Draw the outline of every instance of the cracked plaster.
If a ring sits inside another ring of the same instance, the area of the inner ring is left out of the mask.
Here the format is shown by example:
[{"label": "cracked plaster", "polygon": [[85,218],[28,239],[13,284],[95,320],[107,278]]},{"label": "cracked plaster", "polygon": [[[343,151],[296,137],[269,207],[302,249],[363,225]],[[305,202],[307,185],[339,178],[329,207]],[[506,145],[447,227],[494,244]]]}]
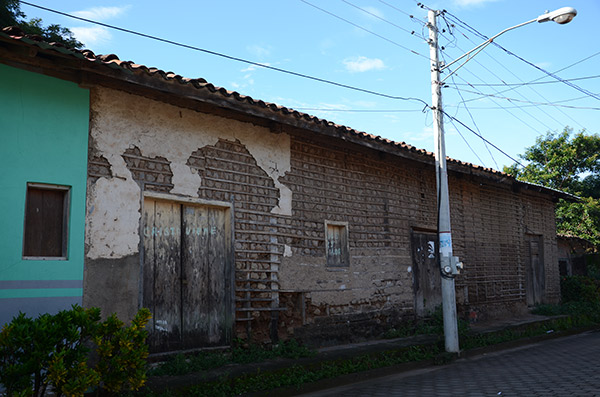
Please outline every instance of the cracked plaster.
[{"label": "cracked plaster", "polygon": [[231,119],[206,114],[108,88],[97,87],[92,90],[91,105],[92,109],[91,136],[95,151],[106,158],[111,166],[113,178],[101,178],[94,184],[88,185],[88,210],[86,240],[87,256],[92,259],[103,258],[117,258],[139,252],[139,224],[141,209],[140,189],[127,167],[121,155],[128,149],[137,146],[145,157],[163,156],[169,161],[173,173],[172,182],[174,186],[170,193],[186,196],[197,197],[197,192],[201,184],[201,177],[186,164],[192,152],[206,146],[215,145],[219,139],[239,140],[272,180],[279,191],[279,204],[271,211],[276,214],[291,215],[291,190],[278,180],[290,170],[290,136],[284,133],[274,134],[265,128]]}]

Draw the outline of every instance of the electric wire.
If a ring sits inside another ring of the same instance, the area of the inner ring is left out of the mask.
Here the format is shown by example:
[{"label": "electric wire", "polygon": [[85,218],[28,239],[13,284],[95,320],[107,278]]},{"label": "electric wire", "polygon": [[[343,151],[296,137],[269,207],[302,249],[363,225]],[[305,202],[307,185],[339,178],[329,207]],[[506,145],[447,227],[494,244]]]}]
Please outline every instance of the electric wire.
[{"label": "electric wire", "polygon": [[201,52],[231,60],[295,76],[343,88],[395,100],[411,101],[415,101],[420,103],[429,108],[428,103],[421,99],[413,97],[407,97],[390,95],[371,90],[353,86],[309,75],[272,66],[221,53],[182,43],[135,31],[77,16],[21,0],[18,1],[23,4],[71,18],[94,24],[119,31],[176,46]]},{"label": "electric wire", "polygon": [[322,12],[353,26],[377,37],[414,54],[429,60],[429,57],[407,47],[397,42],[387,38],[377,33],[363,27],[359,25],[322,8],[305,0],[298,0]]},{"label": "electric wire", "polygon": [[560,72],[577,65],[594,57],[600,55],[600,51],[593,54],[574,63],[560,69],[554,72],[555,74]]},{"label": "electric wire", "polygon": [[[488,143],[494,148],[498,150],[502,153],[506,155],[506,153],[493,144],[482,135],[480,131],[476,132],[471,129],[472,132],[483,141],[485,146],[497,167],[499,168],[497,163],[493,155],[489,150]],[[456,39],[452,31],[450,23],[444,18],[442,19],[446,24],[448,28],[448,32],[452,39],[447,38],[444,34],[443,36],[448,40],[455,46],[460,49],[456,43]],[[513,113],[507,110],[506,111],[518,120],[530,128],[535,132],[537,132],[537,130]],[[444,58],[443,46],[440,46],[442,59]],[[467,111],[471,117],[472,121],[476,124],[474,119],[467,107]],[[428,8],[428,7],[420,3],[417,4],[423,8]],[[454,116],[448,116],[453,120],[459,120]],[[438,28],[438,35],[440,32]],[[442,113],[447,114],[446,111]],[[461,77],[457,76],[458,77],[462,79]],[[442,15],[444,14],[442,11]],[[482,65],[484,68],[486,67]],[[461,124],[465,124],[461,122]]]},{"label": "electric wire", "polygon": [[[506,66],[504,63],[500,62],[488,52],[486,52],[486,55],[508,72],[514,77],[522,81],[519,76]],[[582,128],[585,129],[585,128],[580,122],[564,111],[560,108],[556,108],[556,110],[572,122]],[[546,97],[533,87],[529,86],[527,88],[538,96],[547,103],[553,102]],[[551,114],[543,108],[539,107],[537,108],[548,117],[553,120],[558,124],[562,124]],[[520,91],[516,91],[521,98],[527,100],[528,98]],[[502,79],[501,82],[505,83]]]},{"label": "electric wire", "polygon": [[[600,55],[600,52],[596,52],[598,53],[593,54],[574,63],[553,72],[555,74],[577,65],[583,62],[596,56]],[[527,83],[528,85],[533,84],[535,84],[539,82],[539,80],[546,78],[548,76],[542,76],[530,81]],[[514,87],[508,88],[506,89],[499,92],[503,93],[515,90],[516,89],[520,87],[518,86]],[[539,83],[560,83],[560,81],[558,81],[554,80],[555,81],[541,82]],[[576,80],[574,79],[564,79],[570,81]],[[591,77],[595,77],[597,76],[593,76]]]},{"label": "electric wire", "polygon": [[337,112],[341,112],[374,113],[406,113],[417,112],[422,113],[422,110],[396,109],[346,109],[324,108],[320,108],[298,107],[293,108],[297,110],[310,111],[318,111]]},{"label": "electric wire", "polygon": [[[520,79],[513,71],[506,67],[503,63],[499,61],[487,52],[485,52],[485,55],[501,66],[504,69],[514,76],[515,78]],[[539,111],[543,113],[549,118],[553,120],[558,124],[563,124],[558,120],[551,114],[541,107],[537,107]],[[561,109],[557,109],[558,111],[573,122],[582,128],[586,128],[576,120]],[[527,87],[546,102],[550,102],[545,96],[540,93],[533,87]],[[484,68],[503,83],[505,83],[503,79],[502,79],[486,67],[484,65]],[[530,100],[524,94],[519,91],[515,91],[519,96],[525,100]],[[535,117],[525,110],[521,108],[520,110],[525,113],[529,115],[533,118]],[[551,129],[546,123],[542,123],[545,127]],[[476,61],[479,65],[483,66],[480,62]],[[498,89],[497,91],[494,87],[494,91],[498,94]],[[468,39],[472,42],[474,40]]]},{"label": "electric wire", "polygon": [[[483,135],[474,118],[470,110],[467,105],[463,102],[463,106],[469,116],[479,135]],[[490,150],[488,145],[483,140],[484,144],[484,145],[496,167],[496,169],[499,169],[498,163]],[[464,97],[463,99],[462,94],[459,90],[459,95],[464,102]],[[485,167],[485,164],[480,158],[480,160]],[[452,76],[452,79],[454,83],[454,76]],[[477,154],[475,155],[479,158]],[[466,141],[464,138],[462,139]],[[461,136],[462,138],[462,133]]]},{"label": "electric wire", "polygon": [[[600,101],[600,96],[580,87],[573,83],[565,80],[560,77],[554,73],[546,71],[546,70],[516,54],[500,45],[496,42],[492,40],[492,44],[501,49],[508,54],[516,58],[543,73],[593,98]],[[464,26],[472,32],[476,34],[486,40],[490,39],[451,13],[447,12],[455,22],[460,24]]]},{"label": "electric wire", "polygon": [[[585,110],[600,110],[600,108],[594,107],[579,107],[568,105],[564,105],[556,102],[550,103],[538,102],[523,100],[491,94],[482,93],[479,91],[474,91],[460,88],[454,88],[458,91],[460,91],[474,94],[479,95],[483,97],[491,97],[506,100],[510,102],[516,102],[530,104],[534,106],[550,106],[558,108],[580,109]],[[575,99],[581,99],[589,97],[587,96],[581,97]]]},{"label": "electric wire", "polygon": [[[453,119],[450,119],[451,124],[453,125],[456,131],[463,140],[467,146],[471,151],[477,158],[479,160],[480,164],[487,168],[487,167],[485,163],[478,154],[471,146],[467,140],[456,126]],[[496,166],[498,170],[499,168],[494,158],[494,162]],[[483,141],[486,146],[487,149],[487,144]],[[489,148],[488,151],[489,153]]]},{"label": "electric wire", "polygon": [[494,144],[480,135],[474,130],[467,125],[460,121],[460,120],[444,111],[442,111],[444,114],[452,120],[455,121],[474,134],[504,155],[508,158],[510,159],[521,166],[524,167],[520,162],[511,156]]},{"label": "electric wire", "polygon": [[[539,107],[539,104],[519,104],[519,105],[504,107],[475,107],[471,106],[470,109],[481,110],[489,110],[508,109],[512,109],[522,107]],[[588,95],[559,101],[548,104],[548,106],[555,106],[555,104],[574,101],[578,100],[587,99]],[[600,108],[579,106],[569,106],[568,109],[583,110],[600,110]],[[447,105],[444,107],[448,108],[461,107],[462,103],[451,105]],[[465,102],[469,102],[473,100],[479,100],[482,98],[475,98],[475,99],[463,101]]]},{"label": "electric wire", "polygon": [[[535,81],[517,83],[455,83],[454,85],[460,86],[461,85],[467,85],[477,87],[517,87],[515,88],[526,86],[536,85],[555,84],[562,82],[554,80],[550,81]],[[593,75],[595,76],[577,77],[579,78],[563,79],[566,81],[576,81],[593,79],[600,78],[600,75]]]},{"label": "electric wire", "polygon": [[[513,75],[514,77],[519,78],[517,75],[496,59],[487,52],[484,54],[491,59],[496,63]],[[526,114],[533,119],[534,119],[547,128],[552,129],[550,126],[543,122],[525,109],[518,109],[522,112]],[[503,83],[505,81],[499,76],[481,63],[477,60],[474,62],[482,67],[492,75]],[[559,124],[563,124],[544,109],[540,107],[537,108],[549,118],[553,120]],[[568,118],[575,123],[580,125],[583,128],[578,122],[561,110],[559,109],[560,112]],[[534,89],[529,88],[547,102],[549,102],[547,98],[546,98]],[[517,96],[518,95],[525,100],[529,100],[526,96],[520,92],[517,92]],[[443,12],[442,15],[447,24],[451,24],[445,17],[446,12]],[[463,34],[464,37],[473,42],[470,38]],[[499,92],[494,87],[494,91]]]},{"label": "electric wire", "polygon": [[376,14],[358,6],[346,0],[340,0],[343,2],[369,15],[382,21],[403,31],[409,34],[419,38],[423,40],[425,40],[425,39],[422,35],[416,34],[415,30],[411,31],[390,21],[384,18],[383,18]]},{"label": "electric wire", "polygon": [[[446,19],[445,15],[445,11],[441,11],[440,15],[447,26],[449,35],[452,37],[455,45],[458,49],[464,52],[456,43],[456,39],[452,29],[452,24]],[[543,122],[525,109],[518,109],[534,120],[543,125],[547,128],[551,130],[551,127]],[[498,75],[493,72],[488,68],[477,60],[473,61],[478,64],[496,78],[503,81]],[[520,118],[515,114],[507,110],[507,112],[520,121],[526,125],[531,128],[537,133],[537,130]],[[478,80],[483,81],[480,77],[476,75],[465,69],[469,73],[473,74],[475,78],[480,79]],[[552,118],[557,122],[559,121],[550,116],[552,115],[547,114],[548,117]],[[443,51],[441,51],[443,57]],[[451,74],[452,77],[455,74]]]},{"label": "electric wire", "polygon": [[[419,24],[417,25],[422,26],[424,25],[423,21],[421,21],[417,18],[415,18],[413,14],[408,13],[397,7],[383,0],[379,0],[379,2],[409,17],[413,22]],[[424,40],[426,36],[422,34],[421,36]]]},{"label": "electric wire", "polygon": [[[464,108],[468,114],[473,124],[478,131],[479,135],[483,136],[483,135],[476,122],[472,114],[466,104],[464,104]],[[491,152],[488,145],[483,141],[482,141],[487,151],[495,165],[498,170],[499,168],[498,163]],[[441,56],[444,63],[446,62],[443,51],[440,51]],[[482,165],[486,166],[484,162],[480,159],[478,155],[476,154],[482,164]],[[453,83],[455,80],[455,75],[451,76]],[[460,97],[464,100],[462,97],[462,93],[458,92]],[[466,140],[463,136],[463,140],[467,141]],[[457,107],[457,113],[459,110]],[[451,36],[453,34],[450,32]]]},{"label": "electric wire", "polygon": [[[539,133],[538,129],[537,129],[510,110],[506,107],[502,105],[492,97],[487,97],[495,104],[500,108],[506,112],[536,133]],[[525,110],[520,108],[515,108],[525,113],[537,122],[542,125],[551,130],[552,128],[540,120],[536,118]],[[482,81],[480,77],[472,73],[467,69],[464,70],[472,74],[476,78]],[[459,74],[454,74],[460,79],[466,82]],[[485,96],[486,94],[478,90],[479,95]],[[464,100],[465,103],[472,100]]]},{"label": "electric wire", "polygon": [[[486,51],[486,56],[490,58],[515,77],[520,80],[519,76],[517,75],[505,65],[487,52]],[[540,111],[545,114],[547,118],[554,120],[557,124],[563,124],[550,113],[533,101],[533,105]],[[572,123],[576,124],[585,129],[585,127],[577,120],[572,117],[560,108],[555,109],[572,122]],[[527,87],[533,92],[541,98],[546,103],[551,103],[548,99],[533,87]],[[479,62],[475,61],[477,63],[497,78],[505,85],[505,81]],[[543,123],[523,108],[517,108],[521,111],[536,119],[547,128],[552,129],[547,124]],[[530,100],[522,92],[516,91],[519,96],[525,100]],[[461,33],[468,41],[475,42],[462,32]],[[500,91],[493,89],[498,94],[506,90]],[[443,13],[446,23],[450,23],[445,18],[445,13]]]},{"label": "electric wire", "polygon": [[[471,151],[476,156],[480,163],[482,165],[487,168],[488,168],[484,161],[481,158],[478,154],[471,146],[467,140],[456,126],[453,120],[451,120],[451,123],[454,127],[456,131],[463,140],[467,146]],[[498,167],[497,165],[496,163],[496,167]]]}]

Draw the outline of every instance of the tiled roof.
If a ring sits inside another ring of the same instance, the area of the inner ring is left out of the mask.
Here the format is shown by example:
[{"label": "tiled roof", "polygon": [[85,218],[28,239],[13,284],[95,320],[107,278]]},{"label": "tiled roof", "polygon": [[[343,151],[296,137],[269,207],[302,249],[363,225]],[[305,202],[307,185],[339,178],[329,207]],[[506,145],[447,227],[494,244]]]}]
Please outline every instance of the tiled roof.
[{"label": "tiled roof", "polygon": [[[27,35],[20,29],[16,27],[4,27],[0,33],[0,38],[7,38],[38,47],[44,50],[54,51],[125,72],[136,74],[144,74],[155,79],[171,82],[176,82],[182,85],[190,85],[197,89],[222,98],[231,103],[235,102],[279,114],[286,118],[303,121],[313,125],[317,128],[334,128],[338,137],[352,136],[366,142],[372,142],[404,153],[410,153],[420,157],[422,161],[430,163],[434,160],[434,153],[415,147],[404,142],[396,142],[382,137],[357,130],[283,106],[255,99],[235,91],[230,91],[222,87],[218,87],[201,78],[194,79],[186,78],[172,72],[168,72],[129,61],[122,61],[116,54],[98,55],[87,49],[81,50],[66,48],[62,43],[50,43],[44,42],[42,37],[33,35]],[[448,166],[455,165],[464,172],[475,172],[480,175],[485,175],[497,179],[516,181],[512,176],[503,172],[489,168],[453,159],[447,158]],[[529,185],[537,190],[544,190],[548,188],[517,181],[518,184]],[[561,196],[567,194],[551,189],[547,189]]]}]

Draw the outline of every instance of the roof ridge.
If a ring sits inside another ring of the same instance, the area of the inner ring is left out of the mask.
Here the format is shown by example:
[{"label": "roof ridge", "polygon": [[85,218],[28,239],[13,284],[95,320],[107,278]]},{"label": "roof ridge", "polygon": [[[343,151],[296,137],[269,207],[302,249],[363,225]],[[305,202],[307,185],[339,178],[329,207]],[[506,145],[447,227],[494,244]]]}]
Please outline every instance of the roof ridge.
[{"label": "roof ridge", "polygon": [[[153,78],[161,78],[167,81],[175,80],[180,84],[185,85],[189,84],[198,89],[205,89],[214,94],[218,94],[227,99],[245,103],[298,119],[303,119],[318,125],[335,128],[343,134],[350,134],[354,136],[388,145],[398,149],[434,159],[435,154],[424,149],[409,144],[403,141],[398,142],[346,126],[337,124],[331,121],[284,106],[254,98],[235,91],[230,91],[223,87],[216,86],[203,78],[187,78],[174,73],[136,63],[132,61],[123,61],[115,54],[95,54],[92,50],[68,48],[60,43],[50,43],[44,42],[41,36],[25,34],[19,27],[11,26],[0,29],[0,34],[19,41],[35,45],[41,48],[54,50],[64,54],[69,52],[73,55],[93,62],[124,69],[131,72],[140,71]],[[570,194],[536,184],[518,180],[514,176],[499,170],[447,157],[449,163],[488,173],[496,177],[510,178],[520,183],[546,189],[550,191],[560,193],[573,198]]]}]

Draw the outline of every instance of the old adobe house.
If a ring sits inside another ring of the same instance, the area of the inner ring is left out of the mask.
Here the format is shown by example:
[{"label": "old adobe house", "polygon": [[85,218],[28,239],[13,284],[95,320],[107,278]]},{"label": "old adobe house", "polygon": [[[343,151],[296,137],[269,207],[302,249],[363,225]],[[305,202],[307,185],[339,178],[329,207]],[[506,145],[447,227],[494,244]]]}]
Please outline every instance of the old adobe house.
[{"label": "old adobe house", "polygon": [[[109,56],[97,56],[90,51],[74,51],[23,36],[16,28],[5,28],[0,35],[0,130],[2,155],[14,161],[16,173],[3,175],[0,199],[5,209],[0,254],[0,320],[7,321],[17,312],[57,311],[73,303],[101,307],[104,313],[116,312],[123,318],[130,318],[140,306],[149,307],[153,313],[150,338],[154,351],[226,345],[237,335],[262,340],[296,337],[307,341],[331,342],[372,336],[401,321],[425,315],[440,303],[436,248],[436,202],[433,154],[217,87],[201,79],[193,80]],[[560,290],[553,203],[566,194],[518,181],[504,173],[449,159],[450,193],[454,250],[467,266],[455,282],[459,315],[482,318],[514,315],[539,302],[558,302]],[[63,208],[50,232],[35,213],[35,208]],[[27,253],[30,238],[52,233],[55,238]],[[36,162],[22,160],[27,155],[37,157]],[[37,205],[34,198],[46,197]]]}]

